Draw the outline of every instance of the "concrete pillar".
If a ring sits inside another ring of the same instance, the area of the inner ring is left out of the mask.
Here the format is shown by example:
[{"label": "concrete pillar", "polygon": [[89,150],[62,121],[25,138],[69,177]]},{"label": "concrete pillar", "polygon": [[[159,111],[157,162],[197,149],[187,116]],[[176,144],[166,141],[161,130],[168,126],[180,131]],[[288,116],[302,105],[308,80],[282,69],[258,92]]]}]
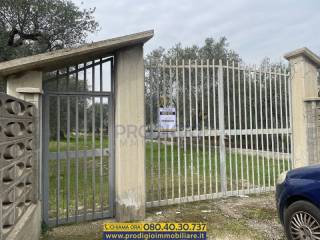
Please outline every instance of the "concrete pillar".
[{"label": "concrete pillar", "polygon": [[7,82],[7,94],[34,104],[37,110],[36,111],[35,119],[37,126],[35,126],[36,133],[35,152],[35,161],[37,164],[34,169],[35,173],[34,179],[35,178],[34,184],[35,189],[34,194],[34,204],[21,219],[18,224],[12,232],[8,238],[9,239],[21,239],[32,240],[40,238],[41,228],[41,204],[40,200],[41,178],[41,148],[41,133],[40,129],[42,129],[41,116],[41,112],[42,78],[42,72],[36,71],[30,71],[28,72],[24,72],[20,74],[15,75],[11,75],[6,78]]},{"label": "concrete pillar", "polygon": [[35,194],[36,194],[35,199],[39,199],[41,191],[41,156],[42,142],[40,129],[42,129],[42,119],[41,121],[42,105],[41,107],[43,89],[42,88],[42,71],[29,71],[16,75],[11,75],[7,77],[7,94],[23,100],[34,104],[37,108],[36,117],[37,126],[35,128],[38,142],[36,144],[36,151],[38,167],[36,170],[37,174],[38,190]]},{"label": "concrete pillar", "polygon": [[285,57],[290,62],[291,80],[292,106],[292,123],[293,145],[293,159],[294,167],[299,167],[306,166],[310,164],[309,156],[310,150],[307,143],[308,143],[307,125],[306,106],[305,101],[309,99],[318,97],[319,86],[317,81],[318,77],[318,70],[320,67],[320,58],[315,54],[305,47],[286,54]]},{"label": "concrete pillar", "polygon": [[145,114],[144,95],[144,74],[143,45],[133,47],[124,49],[117,52],[115,58],[116,69],[115,72],[115,165],[115,192],[116,216],[117,220],[122,221],[139,220],[144,219],[145,215],[146,194],[145,179],[145,150],[144,127]]},{"label": "concrete pillar", "polygon": [[16,75],[12,75],[8,77],[7,78],[7,94],[33,103],[38,107],[39,105],[40,97],[42,93],[42,72],[36,71],[31,71]]}]

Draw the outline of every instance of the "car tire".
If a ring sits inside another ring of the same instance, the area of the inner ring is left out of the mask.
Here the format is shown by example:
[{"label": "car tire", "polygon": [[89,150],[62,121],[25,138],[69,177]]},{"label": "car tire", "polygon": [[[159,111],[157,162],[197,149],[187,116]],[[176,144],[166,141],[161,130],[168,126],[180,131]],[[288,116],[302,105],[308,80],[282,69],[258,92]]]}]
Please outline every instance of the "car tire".
[{"label": "car tire", "polygon": [[[297,201],[292,204],[285,210],[284,215],[284,226],[286,235],[288,240],[301,239],[305,240],[306,239],[320,239],[320,210],[316,206],[309,202],[305,201]],[[312,235],[317,237],[315,238],[311,238]]]}]

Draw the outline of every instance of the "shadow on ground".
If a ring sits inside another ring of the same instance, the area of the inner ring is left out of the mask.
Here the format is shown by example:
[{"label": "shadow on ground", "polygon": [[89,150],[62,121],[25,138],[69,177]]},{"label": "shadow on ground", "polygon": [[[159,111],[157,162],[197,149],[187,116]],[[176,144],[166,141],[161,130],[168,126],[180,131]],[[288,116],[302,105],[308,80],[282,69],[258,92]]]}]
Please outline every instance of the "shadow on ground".
[{"label": "shadow on ground", "polygon": [[[211,239],[227,240],[231,239],[252,240],[271,240],[284,240],[283,230],[277,216],[274,199],[274,194],[264,194],[262,195],[254,195],[238,197],[234,197],[177,205],[158,208],[153,208],[148,210],[146,221],[163,222],[206,222],[208,225],[208,234]],[[102,225],[103,221],[97,221],[95,222],[83,223],[75,225],[58,227],[47,232],[42,238],[44,240],[60,240],[64,239],[73,240],[98,240],[102,239]]]}]

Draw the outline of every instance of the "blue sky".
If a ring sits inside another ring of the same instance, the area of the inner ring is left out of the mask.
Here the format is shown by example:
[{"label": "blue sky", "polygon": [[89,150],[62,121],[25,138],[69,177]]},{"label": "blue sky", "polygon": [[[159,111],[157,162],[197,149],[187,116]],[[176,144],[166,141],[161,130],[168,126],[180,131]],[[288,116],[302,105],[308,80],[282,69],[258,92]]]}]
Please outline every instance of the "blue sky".
[{"label": "blue sky", "polygon": [[223,36],[227,37],[231,48],[238,52],[245,62],[253,64],[258,63],[265,57],[269,57],[275,61],[279,61],[286,52],[302,47],[307,47],[316,53],[320,55],[320,0],[227,0],[223,1],[211,0],[115,0],[72,0],[78,5],[86,8],[96,7],[95,17],[102,29],[88,39],[95,41],[151,29],[155,29],[155,37],[146,45],[145,50],[147,52],[159,46],[168,47],[180,42],[184,45],[201,44],[206,37],[218,38]]}]

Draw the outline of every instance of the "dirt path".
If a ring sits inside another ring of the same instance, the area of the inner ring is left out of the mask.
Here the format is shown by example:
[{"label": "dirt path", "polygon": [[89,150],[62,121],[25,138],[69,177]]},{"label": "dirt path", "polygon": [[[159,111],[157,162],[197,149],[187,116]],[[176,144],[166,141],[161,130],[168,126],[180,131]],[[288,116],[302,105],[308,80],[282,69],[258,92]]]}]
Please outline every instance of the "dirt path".
[{"label": "dirt path", "polygon": [[[234,197],[222,199],[177,205],[158,208],[153,208],[148,210],[146,221],[161,222],[206,222],[208,225],[208,234],[211,239],[228,240],[226,239],[257,240],[263,239],[270,240],[284,240],[283,230],[281,225],[278,220],[274,199],[274,194],[266,194],[262,195],[255,195],[239,197]],[[45,240],[60,240],[64,239],[73,240],[86,240],[101,239],[102,220],[97,222],[85,223],[75,225],[56,228],[46,234],[42,239]]]}]

